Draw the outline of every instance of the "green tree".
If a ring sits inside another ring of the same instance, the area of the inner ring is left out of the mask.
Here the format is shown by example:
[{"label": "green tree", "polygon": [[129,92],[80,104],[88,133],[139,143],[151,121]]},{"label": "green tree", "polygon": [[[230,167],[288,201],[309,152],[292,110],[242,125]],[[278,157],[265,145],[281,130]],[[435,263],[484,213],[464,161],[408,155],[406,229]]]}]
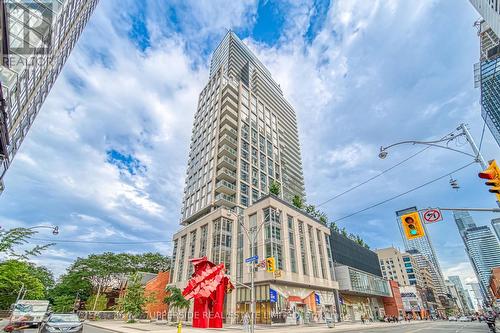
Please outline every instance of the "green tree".
[{"label": "green tree", "polygon": [[346,231],[345,227],[344,227],[340,230],[342,235],[347,238],[348,236],[347,229]]},{"label": "green tree", "polygon": [[65,313],[72,312],[74,309],[76,298],[69,295],[64,295],[62,296],[58,296],[54,298],[53,303],[53,311],[57,313]]},{"label": "green tree", "polygon": [[295,195],[292,200],[292,204],[296,207],[302,210],[304,205],[302,197],[298,196],[300,195]]},{"label": "green tree", "polygon": [[[97,294],[91,296],[87,299],[85,307],[86,307],[86,310],[93,311],[102,311],[107,310],[107,299],[105,295],[101,294],[98,296],[97,297]],[[94,305],[95,303],[95,307],[94,309]],[[97,298],[97,303],[96,301]]]},{"label": "green tree", "polygon": [[335,222],[331,222],[330,224],[330,228],[332,231],[333,232],[339,233],[340,231],[339,227],[337,226]]},{"label": "green tree", "polygon": [[21,289],[26,290],[25,299],[44,299],[45,288],[42,282],[35,276],[31,275],[31,268],[29,264],[23,261],[15,260],[9,260],[0,264],[0,309],[8,309],[15,302],[19,292]]},{"label": "green tree", "polygon": [[145,296],[145,287],[141,284],[142,275],[138,273],[133,273],[130,277],[128,281],[126,292],[121,302],[121,309],[129,315],[129,318],[133,320],[138,317],[144,312],[143,309],[146,304],[151,300],[151,297]]},{"label": "green tree", "polygon": [[30,257],[40,255],[42,251],[53,245],[54,244],[39,245],[32,247],[28,249],[20,250],[16,247],[27,244],[29,240],[33,235],[37,234],[37,231],[27,228],[15,228],[7,230],[0,230],[0,253],[8,257],[22,260],[26,260]]},{"label": "green tree", "polygon": [[[189,308],[190,304],[190,302],[184,298],[180,289],[174,286],[168,286],[167,288],[167,292],[168,296],[165,297],[164,302],[165,303],[169,306],[169,312],[174,310],[174,309],[180,312],[181,311]],[[177,316],[179,321],[180,321],[180,316]]]},{"label": "green tree", "polygon": [[77,272],[68,272],[60,277],[57,282],[55,286],[49,292],[49,298],[54,304],[57,297],[68,296],[74,299],[78,298],[84,301],[88,299],[91,294],[92,290],[92,284],[88,279]]},{"label": "green tree", "polygon": [[38,279],[44,286],[44,295],[46,299],[49,295],[49,291],[53,288],[55,283],[53,275],[53,273],[43,266],[37,266],[31,263],[29,263],[29,270],[30,274]]},{"label": "green tree", "polygon": [[269,187],[269,193],[273,194],[277,196],[279,196],[281,190],[280,188],[280,184],[278,182],[274,181],[273,180]]}]

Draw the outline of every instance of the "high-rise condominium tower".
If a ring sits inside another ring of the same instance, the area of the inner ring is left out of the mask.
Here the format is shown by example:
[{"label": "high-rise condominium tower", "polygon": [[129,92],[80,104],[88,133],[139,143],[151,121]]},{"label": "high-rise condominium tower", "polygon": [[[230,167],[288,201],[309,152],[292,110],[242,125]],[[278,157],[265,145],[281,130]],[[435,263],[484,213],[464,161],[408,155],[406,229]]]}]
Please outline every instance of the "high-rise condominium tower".
[{"label": "high-rise condominium tower", "polygon": [[489,284],[491,275],[491,270],[496,267],[500,267],[500,246],[499,242],[488,226],[480,226],[467,229],[464,236],[465,246],[478,280],[484,300],[490,300]]},{"label": "high-rise condominium tower", "polygon": [[492,219],[491,222],[492,227],[495,232],[498,239],[500,242],[500,219],[498,218],[494,219]]},{"label": "high-rise condominium tower", "polygon": [[219,206],[245,208],[257,201],[262,195],[268,193],[270,185],[274,183],[281,187],[280,196],[290,202],[295,195],[305,197],[304,183],[295,111],[286,100],[280,87],[273,79],[270,73],[242,41],[230,30],[215,50],[211,61],[209,81],[200,94],[193,129],[184,195],[181,223],[188,224],[205,215]]},{"label": "high-rise condominium tower", "polygon": [[477,24],[479,29],[478,33],[480,40],[480,56],[479,63],[475,64],[474,68],[475,74],[475,86],[480,87],[481,93],[482,116],[498,144],[500,145],[500,45],[499,37],[500,35],[500,0],[469,0],[483,18],[483,20]]},{"label": "high-rise condominium tower", "polygon": [[41,107],[43,103],[98,2],[98,0],[38,0],[34,1],[18,0],[0,0],[0,51],[2,57],[0,63],[0,78],[1,84],[0,99],[0,192],[4,190],[3,179],[5,174]]}]

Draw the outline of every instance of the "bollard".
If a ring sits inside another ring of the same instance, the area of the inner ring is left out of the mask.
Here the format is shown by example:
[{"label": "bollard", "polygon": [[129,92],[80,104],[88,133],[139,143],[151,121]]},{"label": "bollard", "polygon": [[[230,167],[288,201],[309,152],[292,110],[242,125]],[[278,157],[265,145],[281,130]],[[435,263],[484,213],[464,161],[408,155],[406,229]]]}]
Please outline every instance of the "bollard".
[{"label": "bollard", "polygon": [[181,333],[182,329],[182,323],[183,322],[179,321],[177,329],[177,333]]}]

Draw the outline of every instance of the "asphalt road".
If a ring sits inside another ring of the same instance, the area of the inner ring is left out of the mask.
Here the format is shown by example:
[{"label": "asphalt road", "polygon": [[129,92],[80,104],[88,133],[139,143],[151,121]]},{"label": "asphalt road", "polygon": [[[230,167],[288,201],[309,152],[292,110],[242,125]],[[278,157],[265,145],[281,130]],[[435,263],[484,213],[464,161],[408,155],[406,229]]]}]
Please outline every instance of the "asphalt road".
[{"label": "asphalt road", "polygon": [[[370,328],[369,325],[360,330],[349,330],[347,326],[321,330],[314,329],[314,333],[339,332],[362,332],[385,333],[489,333],[489,329],[485,323],[480,323],[476,322],[470,323],[446,322],[430,322],[430,323],[408,326],[400,324],[389,327],[379,328]],[[86,325],[84,327],[84,333],[112,333],[110,331]],[[258,330],[259,333],[263,333],[268,332],[272,333],[281,330],[276,328],[272,328],[270,329]],[[304,327],[304,330],[298,329],[293,330],[294,333],[309,333],[308,327]],[[23,331],[26,333],[37,333],[37,329],[28,329]],[[496,329],[500,333],[500,327]],[[235,331],[239,333],[244,331]]]},{"label": "asphalt road", "polygon": [[[485,323],[471,322],[473,323],[445,322],[437,321],[439,322],[431,322],[423,324],[407,326],[403,324],[398,324],[391,327],[377,328],[370,328],[368,325],[361,330],[349,330],[347,326],[321,330],[314,329],[314,333],[352,332],[395,333],[489,333],[490,331]],[[111,331],[100,329],[86,325],[84,328],[84,333],[110,333]],[[277,333],[282,329],[274,328],[269,329],[259,330],[258,333]],[[303,330],[297,329],[293,329],[293,333],[309,333],[312,331],[305,326]],[[500,333],[500,327],[496,331]],[[243,332],[242,330],[234,332]]]}]

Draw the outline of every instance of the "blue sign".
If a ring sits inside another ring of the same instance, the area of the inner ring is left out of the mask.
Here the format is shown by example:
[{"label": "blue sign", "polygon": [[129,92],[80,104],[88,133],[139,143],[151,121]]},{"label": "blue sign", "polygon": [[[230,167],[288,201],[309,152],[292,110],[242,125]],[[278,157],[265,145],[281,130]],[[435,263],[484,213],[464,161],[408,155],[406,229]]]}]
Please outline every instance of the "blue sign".
[{"label": "blue sign", "polygon": [[247,263],[257,262],[258,260],[258,256],[253,256],[251,257],[250,257],[246,259],[245,260],[246,264]]},{"label": "blue sign", "polygon": [[318,305],[322,304],[320,302],[320,295],[315,293],[315,300],[317,305]]},{"label": "blue sign", "polygon": [[277,301],[277,291],[272,289],[270,289],[270,302],[272,303],[276,303]]}]

